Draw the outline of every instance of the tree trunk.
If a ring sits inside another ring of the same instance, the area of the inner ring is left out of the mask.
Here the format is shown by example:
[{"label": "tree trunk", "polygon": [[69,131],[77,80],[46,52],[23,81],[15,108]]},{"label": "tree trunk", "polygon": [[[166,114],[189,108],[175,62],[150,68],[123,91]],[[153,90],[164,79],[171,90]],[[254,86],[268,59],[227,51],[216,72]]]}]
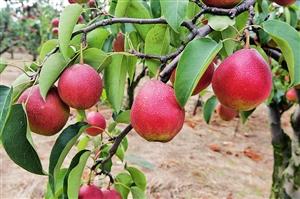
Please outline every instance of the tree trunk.
[{"label": "tree trunk", "polygon": [[272,180],[273,178],[272,188],[270,198],[273,199],[284,199],[289,198],[285,192],[283,184],[284,184],[283,175],[284,170],[288,166],[288,162],[291,156],[291,142],[290,137],[286,135],[281,127],[281,116],[280,111],[277,105],[278,104],[273,103],[269,105],[269,109],[270,123],[272,136],[273,154],[274,158],[273,173]]}]

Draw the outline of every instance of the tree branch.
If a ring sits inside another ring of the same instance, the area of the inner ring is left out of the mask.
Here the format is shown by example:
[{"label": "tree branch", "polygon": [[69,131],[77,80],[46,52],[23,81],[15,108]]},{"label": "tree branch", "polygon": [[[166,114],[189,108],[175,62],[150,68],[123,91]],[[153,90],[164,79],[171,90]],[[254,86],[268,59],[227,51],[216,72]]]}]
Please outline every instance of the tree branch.
[{"label": "tree branch", "polygon": [[6,52],[11,48],[17,45],[19,43],[15,41],[16,42],[12,42],[12,44],[8,46],[3,49],[1,49],[0,54],[1,55]]},{"label": "tree branch", "polygon": [[92,168],[90,169],[95,170],[99,164],[103,165],[109,161],[115,154],[118,148],[118,147],[122,141],[126,136],[132,129],[133,128],[131,124],[129,124],[114,140],[114,142],[112,146],[109,151],[109,155],[104,159],[96,162],[92,167]]},{"label": "tree branch", "polygon": [[[124,24],[125,23],[138,24],[142,25],[151,24],[167,24],[167,22],[165,19],[161,18],[149,19],[131,18],[108,18],[110,19],[105,19],[98,22],[96,22],[88,26],[87,27],[77,31],[72,34],[72,38],[77,35],[80,34],[90,32],[95,29],[101,27],[115,24],[120,23]],[[186,29],[192,30],[194,27],[192,23],[188,21],[184,21],[181,25],[184,27],[188,28]]]},{"label": "tree branch", "polygon": [[203,4],[200,4],[202,8],[204,13],[212,13],[216,15],[226,15],[232,18],[233,18],[238,15],[238,14],[243,12],[247,10],[249,10],[249,8],[255,4],[256,0],[245,0],[244,2],[239,5],[233,8],[229,9],[220,8],[212,7],[207,6]]}]

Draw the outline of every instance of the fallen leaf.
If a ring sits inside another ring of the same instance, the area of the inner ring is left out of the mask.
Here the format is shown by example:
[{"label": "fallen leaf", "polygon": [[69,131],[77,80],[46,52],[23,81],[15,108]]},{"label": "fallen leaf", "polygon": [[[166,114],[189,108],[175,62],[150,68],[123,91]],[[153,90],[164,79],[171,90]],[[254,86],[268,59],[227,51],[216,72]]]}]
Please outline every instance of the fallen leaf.
[{"label": "fallen leaf", "polygon": [[249,147],[244,150],[244,155],[251,159],[255,161],[259,161],[262,160],[262,156],[257,152],[254,151]]},{"label": "fallen leaf", "polygon": [[221,152],[221,147],[219,145],[215,144],[210,144],[209,147],[212,151],[217,152]]}]

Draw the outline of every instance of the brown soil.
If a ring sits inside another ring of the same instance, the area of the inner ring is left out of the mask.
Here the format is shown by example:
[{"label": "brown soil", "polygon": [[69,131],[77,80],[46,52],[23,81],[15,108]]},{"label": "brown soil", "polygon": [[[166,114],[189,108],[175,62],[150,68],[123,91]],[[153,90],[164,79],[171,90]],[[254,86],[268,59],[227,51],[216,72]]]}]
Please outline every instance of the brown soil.
[{"label": "brown soil", "polygon": [[[261,199],[268,199],[271,183],[273,158],[272,154],[271,139],[268,122],[267,108],[263,105],[258,108],[245,125],[239,123],[238,118],[230,122],[223,122],[214,114],[211,124],[207,125],[204,121],[200,110],[195,117],[189,115],[193,107],[189,106],[185,126],[179,135],[172,141],[166,144],[146,142],[134,132],[129,133],[129,147],[126,157],[128,164],[138,166],[147,174],[148,186],[147,192],[148,198],[159,199]],[[46,184],[47,178],[28,173],[13,163],[8,157],[4,150],[0,146],[0,199],[9,199],[42,198]],[[49,153],[56,138],[33,135],[36,146],[45,168],[47,168]],[[14,68],[9,67],[1,74],[0,83],[10,85],[20,72]],[[15,60],[10,60],[8,55],[4,55],[10,62],[21,67],[24,60],[29,61],[30,57],[24,54],[15,54]],[[283,125],[289,129],[288,115],[285,115]],[[105,107],[100,107],[109,119],[110,111]],[[116,162],[117,167],[121,167],[120,162]]]}]

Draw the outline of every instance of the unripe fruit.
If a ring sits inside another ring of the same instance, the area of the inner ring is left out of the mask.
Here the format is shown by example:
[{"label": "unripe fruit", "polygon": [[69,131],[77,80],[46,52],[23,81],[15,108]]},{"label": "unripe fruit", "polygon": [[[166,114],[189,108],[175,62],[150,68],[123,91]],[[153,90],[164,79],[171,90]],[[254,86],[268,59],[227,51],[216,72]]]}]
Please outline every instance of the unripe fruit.
[{"label": "unripe fruit", "polygon": [[84,185],[80,187],[78,199],[103,199],[104,197],[102,192],[101,189],[94,185]]},{"label": "unripe fruit", "polygon": [[291,102],[297,102],[298,100],[297,94],[295,89],[293,88],[294,89],[289,89],[286,94],[286,99]]},{"label": "unripe fruit", "polygon": [[117,37],[116,38],[113,43],[113,51],[116,52],[124,52],[124,45],[125,45],[124,41],[124,37],[122,33],[118,33]]},{"label": "unripe fruit", "polygon": [[243,49],[236,52],[232,55],[225,59],[221,64],[216,70],[213,77],[212,84],[213,89],[215,94],[219,100],[221,104],[227,107],[237,110],[242,111],[246,111],[251,110],[256,107],[267,99],[271,92],[272,88],[272,74],[270,68],[266,62],[258,52],[254,49]]},{"label": "unripe fruit", "polygon": [[34,86],[29,88],[22,94],[18,100],[18,103],[26,103],[26,110],[29,122],[30,128],[32,132],[43,135],[48,136],[54,135],[60,131],[65,125],[69,117],[70,111],[69,107],[65,104],[63,102],[60,98],[57,91],[56,87],[51,88],[48,93],[45,102],[40,93],[39,86]]},{"label": "unripe fruit", "polygon": [[53,18],[51,22],[52,26],[53,27],[58,27],[59,25],[59,19],[58,18],[54,18],[54,20]]},{"label": "unripe fruit", "polygon": [[59,29],[56,27],[55,26],[52,30],[52,34],[54,35],[58,35]]},{"label": "unripe fruit", "polygon": [[89,112],[87,116],[87,123],[92,126],[88,128],[87,127],[86,132],[91,136],[95,136],[100,134],[104,131],[106,127],[106,123],[105,119],[101,113],[97,112]]},{"label": "unripe fruit", "polygon": [[228,108],[222,105],[223,104],[218,104],[217,109],[216,109],[218,114],[222,120],[226,121],[230,121],[234,119],[237,116],[238,112],[230,108]]},{"label": "unripe fruit", "polygon": [[[192,94],[192,95],[196,95],[200,93],[203,90],[207,88],[210,84],[211,83],[215,68],[214,66],[214,62],[212,62],[208,67],[207,69],[203,75],[200,79],[197,85]],[[170,80],[172,83],[174,85],[176,73],[176,70],[173,70]]]},{"label": "unripe fruit", "polygon": [[202,0],[203,3],[208,6],[222,8],[232,8],[241,2],[241,0],[220,0],[222,1],[218,0]]},{"label": "unripe fruit", "polygon": [[103,87],[101,78],[95,69],[90,66],[86,64],[75,64],[64,71],[61,76],[58,82],[58,91],[60,96],[63,101],[71,107],[78,109],[86,109],[90,108],[95,105],[98,101],[101,95]]},{"label": "unripe fruit", "polygon": [[134,101],[131,111],[131,123],[136,132],[142,137],[149,141],[167,142],[173,139],[178,133],[182,129],[184,121],[185,113],[184,109],[180,107],[176,100],[175,96],[174,91],[171,87],[159,81],[155,80],[152,80],[145,83],[140,89]]},{"label": "unripe fruit", "polygon": [[113,189],[109,189],[105,190],[102,190],[104,198],[105,199],[122,199],[121,195],[115,190]]},{"label": "unripe fruit", "polygon": [[278,5],[285,6],[289,6],[295,3],[297,1],[295,0],[274,0],[272,1],[278,4]]}]

